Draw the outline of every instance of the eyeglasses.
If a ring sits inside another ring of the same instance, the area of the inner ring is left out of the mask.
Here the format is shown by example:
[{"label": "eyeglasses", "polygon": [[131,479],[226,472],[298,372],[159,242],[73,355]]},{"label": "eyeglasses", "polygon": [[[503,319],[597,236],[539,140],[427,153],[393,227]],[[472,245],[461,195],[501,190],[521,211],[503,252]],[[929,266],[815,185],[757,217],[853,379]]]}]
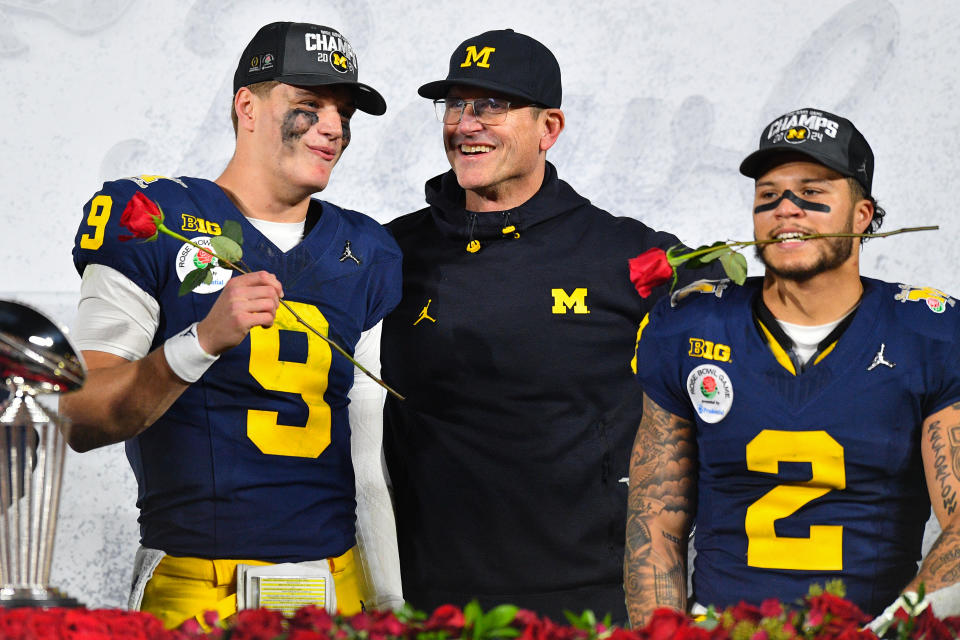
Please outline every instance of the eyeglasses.
[{"label": "eyeglasses", "polygon": [[437,118],[445,124],[457,124],[461,121],[467,104],[472,105],[474,116],[480,123],[488,125],[500,124],[504,122],[511,107],[517,108],[529,106],[533,103],[515,104],[501,98],[488,97],[469,100],[459,98],[435,99],[434,102]]}]

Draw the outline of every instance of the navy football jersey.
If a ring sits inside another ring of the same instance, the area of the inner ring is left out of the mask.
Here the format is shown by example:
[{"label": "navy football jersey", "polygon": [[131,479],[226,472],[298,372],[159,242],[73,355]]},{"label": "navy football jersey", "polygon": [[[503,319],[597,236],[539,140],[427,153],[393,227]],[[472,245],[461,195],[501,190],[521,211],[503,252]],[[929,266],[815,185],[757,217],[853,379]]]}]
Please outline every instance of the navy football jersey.
[{"label": "navy football jersey", "polygon": [[836,342],[822,352],[817,363],[796,374],[788,370],[790,360],[775,355],[751,309],[763,280],[752,278],[743,286],[692,295],[672,308],[666,300],[651,312],[638,340],[637,357],[646,364],[637,375],[648,395],[663,408],[696,424],[699,468],[694,597],[698,603],[725,606],[744,600],[758,604],[769,596],[792,602],[807,593],[810,583],[842,578],[849,597],[871,616],[881,612],[916,573],[923,533],[930,506],[920,455],[921,423],[928,416],[960,399],[960,339],[960,310],[953,299],[940,292],[863,278],[864,296],[849,325]]},{"label": "navy football jersey", "polygon": [[[197,382],[193,383],[157,422],[126,444],[127,456],[138,480],[142,544],[178,556],[296,561],[338,556],[354,545],[355,499],[347,406],[354,375],[353,365],[308,330],[281,305],[272,328],[255,327],[240,345],[224,353]],[[352,353],[362,331],[372,328],[400,300],[400,251],[386,230],[365,215],[313,199],[310,206],[320,217],[297,246],[283,253],[246,220],[216,183],[190,178],[143,177],[108,182],[86,205],[75,242],[74,263],[81,274],[88,263],[104,264],[121,272],[159,302],[160,318],[152,349],[207,314],[232,272],[215,266],[213,281],[181,297],[177,292],[185,275],[211,258],[193,247],[161,233],[156,242],[118,242],[118,236],[130,234],[118,224],[127,202],[138,189],[162,207],[166,226],[205,247],[227,219],[240,223],[243,233],[243,261],[251,271],[267,270],[282,282],[286,302],[313,326]]]}]

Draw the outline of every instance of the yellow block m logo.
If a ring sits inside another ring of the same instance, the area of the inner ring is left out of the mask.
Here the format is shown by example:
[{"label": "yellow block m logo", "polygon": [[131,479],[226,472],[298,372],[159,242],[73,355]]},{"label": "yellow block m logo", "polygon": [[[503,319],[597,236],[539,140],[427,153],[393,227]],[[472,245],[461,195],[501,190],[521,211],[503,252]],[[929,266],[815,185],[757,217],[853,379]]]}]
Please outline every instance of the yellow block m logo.
[{"label": "yellow block m logo", "polygon": [[568,308],[572,309],[575,314],[588,314],[589,310],[585,303],[585,299],[588,292],[587,288],[576,288],[570,296],[562,289],[557,288],[552,290],[552,294],[554,302],[552,309],[552,314],[565,314]]},{"label": "yellow block m logo", "polygon": [[478,54],[476,46],[472,45],[466,48],[466,57],[464,62],[459,66],[464,67],[470,67],[475,61],[478,67],[489,68],[489,55],[495,51],[495,47],[483,47]]},{"label": "yellow block m logo", "polygon": [[786,135],[786,139],[791,140],[803,140],[808,132],[806,128],[802,127],[798,128],[791,128]]},{"label": "yellow block m logo", "polygon": [[346,56],[336,52],[333,52],[332,57],[332,64],[336,67],[345,71],[347,70],[347,60]]}]

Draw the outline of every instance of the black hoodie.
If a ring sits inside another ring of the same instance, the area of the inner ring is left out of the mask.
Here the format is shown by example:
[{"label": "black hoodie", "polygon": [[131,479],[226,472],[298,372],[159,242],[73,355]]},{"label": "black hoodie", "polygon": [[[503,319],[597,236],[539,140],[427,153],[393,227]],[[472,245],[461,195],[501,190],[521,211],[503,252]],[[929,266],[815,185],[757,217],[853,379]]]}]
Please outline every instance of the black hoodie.
[{"label": "black hoodie", "polygon": [[[508,602],[563,621],[562,610],[612,612],[615,620],[626,621],[622,575],[629,454],[642,412],[641,389],[630,371],[638,324],[667,287],[662,285],[647,299],[640,298],[628,278],[628,259],[652,247],[668,248],[679,242],[672,234],[653,231],[635,219],[611,216],[574,191],[548,162],[543,185],[531,199],[510,211],[475,213],[464,209],[464,194],[452,170],[426,183],[427,208],[388,223],[403,252],[403,299],[383,323],[382,355],[383,377],[407,399],[387,398],[383,441],[394,489],[404,597],[416,607],[430,610],[443,603],[463,605],[476,596],[485,607]],[[692,273],[697,277],[720,277],[710,270]],[[467,251],[470,241],[479,241],[479,251]]]}]

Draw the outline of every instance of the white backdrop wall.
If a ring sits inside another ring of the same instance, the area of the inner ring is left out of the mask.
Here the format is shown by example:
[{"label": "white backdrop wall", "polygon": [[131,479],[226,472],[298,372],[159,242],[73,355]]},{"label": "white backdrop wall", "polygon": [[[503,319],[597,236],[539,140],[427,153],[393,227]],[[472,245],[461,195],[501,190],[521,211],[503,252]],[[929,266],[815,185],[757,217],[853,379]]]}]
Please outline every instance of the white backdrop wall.
[{"label": "white backdrop wall", "polygon": [[[466,37],[489,29],[510,27],[540,39],[557,54],[563,73],[567,128],[550,154],[562,177],[599,206],[673,232],[691,244],[750,237],[752,184],[736,172],[740,159],[755,147],[762,126],[777,114],[810,105],[850,116],[872,144],[877,157],[875,193],[888,212],[886,228],[938,223],[940,231],[869,242],[862,257],[865,274],[960,293],[954,185],[959,166],[960,121],[954,113],[960,100],[960,9],[954,0],[805,0],[801,2],[690,0],[683,2],[623,0],[532,2],[489,0],[478,2],[339,0],[165,0],[0,0],[0,56],[4,78],[0,96],[0,297],[28,301],[67,325],[73,320],[79,282],[69,254],[83,204],[104,180],[138,174],[217,176],[231,155],[233,139],[228,117],[233,73],[241,49],[260,25],[279,19],[317,22],[341,29],[359,54],[360,79],[378,88],[388,101],[387,115],[377,118],[360,113],[354,118],[353,141],[323,197],[344,206],[368,212],[382,222],[421,206],[423,181],[447,168],[431,104],[416,95],[418,85],[444,76],[451,50]],[[69,456],[53,582],[91,606],[122,606],[137,540],[135,485],[119,444],[99,451]]]}]

